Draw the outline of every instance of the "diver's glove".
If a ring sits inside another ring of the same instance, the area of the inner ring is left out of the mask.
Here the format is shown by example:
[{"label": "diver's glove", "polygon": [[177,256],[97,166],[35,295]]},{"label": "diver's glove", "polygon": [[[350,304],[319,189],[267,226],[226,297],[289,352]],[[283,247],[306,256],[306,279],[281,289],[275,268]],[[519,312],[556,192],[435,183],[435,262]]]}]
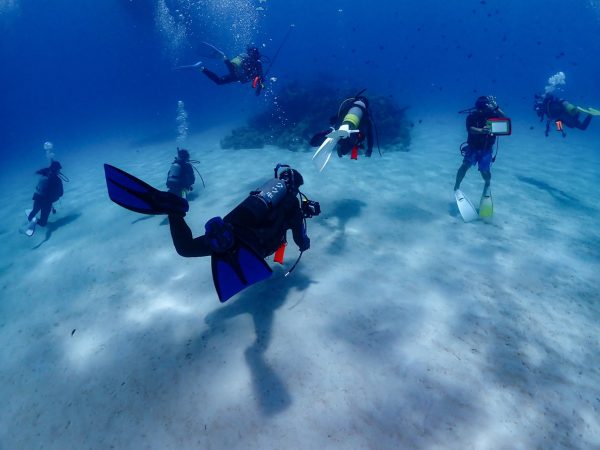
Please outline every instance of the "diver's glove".
[{"label": "diver's glove", "polygon": [[303,252],[309,249],[310,247],[310,239],[308,236],[304,235],[302,245],[299,246],[299,251],[302,252]]},{"label": "diver's glove", "polygon": [[212,251],[216,253],[224,253],[231,249],[234,243],[235,239],[232,225],[223,221],[222,217],[214,217],[205,224],[205,233],[209,241],[209,245]]},{"label": "diver's glove", "polygon": [[160,191],[156,191],[150,195],[149,201],[152,205],[154,209],[153,214],[166,214],[180,217],[184,217],[189,209],[189,205],[186,199],[170,192]]}]

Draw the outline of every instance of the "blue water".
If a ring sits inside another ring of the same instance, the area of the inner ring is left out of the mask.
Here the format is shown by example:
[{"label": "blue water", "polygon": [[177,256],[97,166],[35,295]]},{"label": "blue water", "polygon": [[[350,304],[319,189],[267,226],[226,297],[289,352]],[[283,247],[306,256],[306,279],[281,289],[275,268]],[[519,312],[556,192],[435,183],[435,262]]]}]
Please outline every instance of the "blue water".
[{"label": "blue water", "polygon": [[291,23],[296,26],[271,72],[279,79],[271,88],[296,79],[331,78],[351,92],[364,87],[382,94],[393,95],[400,103],[445,112],[470,106],[476,94],[494,93],[504,107],[529,112],[533,93],[542,90],[548,77],[561,70],[568,75],[564,95],[576,103],[600,105],[600,88],[597,81],[600,72],[598,31],[600,14],[591,2],[488,0],[396,2],[322,1],[283,2],[233,1],[160,1],[140,0],[86,1],[75,7],[71,1],[59,0],[48,2],[14,0],[0,3],[0,59],[2,151],[21,152],[46,140],[84,140],[96,135],[163,130],[171,130],[176,100],[184,100],[197,124],[210,125],[243,119],[258,108],[265,107],[269,99],[253,98],[250,91],[239,86],[218,88],[202,77],[172,72],[172,66],[197,60],[194,50],[201,40],[210,41],[232,55],[243,50],[249,40],[259,44],[272,57]]}]

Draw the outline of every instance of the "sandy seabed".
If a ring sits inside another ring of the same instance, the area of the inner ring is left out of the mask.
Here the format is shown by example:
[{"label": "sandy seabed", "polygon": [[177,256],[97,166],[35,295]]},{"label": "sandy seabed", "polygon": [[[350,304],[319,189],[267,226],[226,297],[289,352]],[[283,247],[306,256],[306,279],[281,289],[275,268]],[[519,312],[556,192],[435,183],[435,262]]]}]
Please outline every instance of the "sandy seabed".
[{"label": "sandy seabed", "polygon": [[[312,245],[290,277],[283,276],[298,254],[294,245],[288,246],[285,267],[274,267],[274,276],[220,305],[212,284],[209,258],[182,259],[175,253],[164,217],[139,216],[109,202],[101,165],[107,161],[161,188],[174,153],[175,142],[132,145],[122,141],[88,146],[76,154],[58,155],[70,180],[49,226],[29,238],[18,233],[35,184],[34,167],[19,167],[3,179],[0,269],[0,399],[0,449],[130,448],[281,449],[347,448],[499,449],[600,448],[600,282],[600,155],[598,131],[570,132],[567,139],[515,127],[515,135],[502,140],[491,183],[496,212],[493,223],[462,223],[452,191],[464,130],[461,122],[451,123],[428,117],[415,131],[411,151],[332,161],[320,175],[312,165],[310,153],[275,149],[227,151],[218,148],[223,129],[193,135],[187,144],[205,180],[206,190],[198,180],[187,221],[198,235],[209,218],[226,213],[271,175],[276,162],[290,163],[305,175],[304,193],[321,203],[323,213],[308,224]],[[461,187],[476,204],[484,183],[473,168]]]}]

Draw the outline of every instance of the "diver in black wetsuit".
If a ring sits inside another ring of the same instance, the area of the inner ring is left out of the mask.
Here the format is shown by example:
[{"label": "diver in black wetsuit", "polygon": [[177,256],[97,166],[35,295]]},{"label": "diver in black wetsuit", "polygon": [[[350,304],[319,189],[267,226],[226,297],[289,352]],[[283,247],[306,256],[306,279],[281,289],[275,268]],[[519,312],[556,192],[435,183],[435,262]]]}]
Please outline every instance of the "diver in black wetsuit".
[{"label": "diver in black wetsuit", "polygon": [[550,126],[551,121],[555,123],[557,131],[560,131],[563,137],[567,137],[562,126],[584,130],[589,126],[593,116],[589,113],[583,121],[579,120],[581,112],[577,106],[563,99],[557,97],[547,92],[545,95],[535,95],[534,109],[542,122],[547,115],[545,134],[546,138],[549,134]]},{"label": "diver in black wetsuit", "polygon": [[[40,226],[46,226],[50,212],[53,211],[53,203],[63,196],[63,185],[61,177],[65,177],[60,172],[62,165],[57,161],[52,161],[49,167],[38,170],[37,172],[41,177],[36,187],[36,191],[33,195],[33,208],[26,218],[30,223],[35,222]],[[41,217],[37,220],[38,211]]]},{"label": "diver in black wetsuit", "polygon": [[[299,187],[304,183],[300,173],[294,169],[288,168],[277,174],[279,166],[275,170],[277,177],[266,183],[259,189],[250,193],[247,198],[222,219],[218,217],[209,220],[205,226],[206,234],[193,239],[192,233],[182,215],[170,214],[169,220],[173,242],[178,254],[185,257],[197,257],[226,252],[234,245],[236,238],[248,245],[263,258],[272,254],[285,242],[287,230],[292,230],[293,239],[302,253],[310,248],[310,240],[306,233],[304,218],[307,217],[298,201]],[[312,214],[317,215],[319,210]]]},{"label": "diver in black wetsuit", "polygon": [[189,209],[188,201],[170,192],[159,191],[143,181],[109,164],[104,164],[109,197],[117,204],[132,211],[144,214],[168,214],[172,239],[176,250],[181,256],[188,257],[210,256],[213,279],[219,299],[223,302],[247,287],[270,277],[273,271],[263,258],[275,252],[274,262],[283,263],[283,252],[285,248],[287,230],[292,230],[294,242],[299,246],[300,254],[288,274],[295,268],[303,253],[310,248],[310,240],[307,235],[305,220],[321,213],[319,204],[310,200],[298,189],[303,183],[302,174],[286,165],[278,164],[274,171],[274,177],[252,193],[224,218],[214,217],[205,224],[205,234],[195,238],[183,218]]},{"label": "diver in black wetsuit", "polygon": [[260,53],[257,47],[249,45],[246,49],[246,53],[238,55],[232,59],[229,59],[223,54],[223,60],[228,70],[227,74],[221,76],[205,68],[202,64],[202,62],[198,62],[190,66],[182,66],[177,69],[198,69],[216,84],[221,85],[235,82],[246,83],[252,80],[252,86],[257,96],[259,95],[264,87],[263,76],[263,70],[260,58]]}]

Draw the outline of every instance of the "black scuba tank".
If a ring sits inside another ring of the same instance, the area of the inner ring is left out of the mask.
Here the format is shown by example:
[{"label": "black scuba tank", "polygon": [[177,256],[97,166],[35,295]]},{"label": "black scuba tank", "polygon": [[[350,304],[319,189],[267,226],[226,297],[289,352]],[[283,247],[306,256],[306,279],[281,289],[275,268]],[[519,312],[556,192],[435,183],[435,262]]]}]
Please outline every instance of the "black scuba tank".
[{"label": "black scuba tank", "polygon": [[272,178],[255,191],[251,193],[262,201],[268,209],[271,209],[278,205],[285,196],[287,192],[287,187],[284,181],[276,178]]}]

